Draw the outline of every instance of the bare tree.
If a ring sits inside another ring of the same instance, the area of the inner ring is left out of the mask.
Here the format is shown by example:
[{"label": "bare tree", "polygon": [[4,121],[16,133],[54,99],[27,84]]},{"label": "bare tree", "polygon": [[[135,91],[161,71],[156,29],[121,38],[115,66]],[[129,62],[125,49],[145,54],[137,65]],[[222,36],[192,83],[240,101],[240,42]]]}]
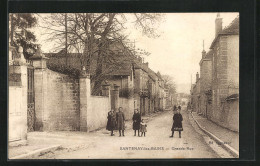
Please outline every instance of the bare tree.
[{"label": "bare tree", "polygon": [[[68,50],[69,49],[77,50],[78,53],[82,53],[80,57],[81,67],[85,66],[88,73],[90,73],[91,65],[93,56],[97,56],[95,72],[92,78],[94,82],[94,86],[93,93],[100,87],[102,82],[105,78],[103,67],[105,60],[120,66],[120,63],[117,58],[118,54],[122,54],[127,52],[131,54],[136,54],[128,44],[127,34],[126,36],[123,32],[130,16],[132,21],[138,29],[142,30],[143,34],[153,38],[158,36],[155,32],[154,24],[160,20],[162,14],[137,13],[130,15],[119,13],[68,13],[65,18],[65,14],[52,14],[46,17],[39,15],[45,23],[39,26],[48,30],[45,34],[49,36],[48,39],[57,43],[58,43],[57,49],[64,48],[64,41],[66,36]],[[145,55],[150,54],[143,50],[138,52]],[[115,45],[121,45],[117,48]]]},{"label": "bare tree", "polygon": [[162,77],[166,86],[169,91],[169,93],[173,95],[174,94],[176,93],[176,85],[174,81],[173,77],[172,77],[168,75],[162,75]]}]

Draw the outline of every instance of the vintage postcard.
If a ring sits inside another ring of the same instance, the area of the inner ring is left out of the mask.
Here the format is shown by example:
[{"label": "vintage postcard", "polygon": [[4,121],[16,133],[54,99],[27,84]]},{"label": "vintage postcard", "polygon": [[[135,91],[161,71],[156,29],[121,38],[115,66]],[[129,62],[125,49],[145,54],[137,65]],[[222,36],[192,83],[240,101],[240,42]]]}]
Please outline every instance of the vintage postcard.
[{"label": "vintage postcard", "polygon": [[239,13],[230,13],[223,13],[9,13],[9,66],[8,141],[8,159],[163,159],[194,159],[239,158],[239,19]]}]

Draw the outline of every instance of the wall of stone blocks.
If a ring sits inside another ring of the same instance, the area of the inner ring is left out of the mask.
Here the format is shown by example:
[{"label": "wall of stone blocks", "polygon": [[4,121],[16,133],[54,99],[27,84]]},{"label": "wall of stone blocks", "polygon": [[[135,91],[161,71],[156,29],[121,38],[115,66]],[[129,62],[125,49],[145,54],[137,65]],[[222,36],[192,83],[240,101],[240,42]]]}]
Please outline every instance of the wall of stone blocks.
[{"label": "wall of stone blocks", "polygon": [[229,128],[231,130],[239,132],[239,101],[238,99],[236,100],[232,100],[225,103],[229,106],[227,107],[228,109],[228,113],[227,117],[228,117],[226,122],[227,128]]},{"label": "wall of stone blocks", "polygon": [[41,117],[43,128],[39,130],[45,130],[43,131],[60,130],[71,131],[79,130],[80,108],[79,109],[80,104],[79,95],[79,79],[72,78],[66,75],[62,74],[47,69],[43,72],[44,76],[42,80],[36,79],[35,86],[42,86],[41,94],[36,94],[39,102],[43,102],[43,110],[36,110],[36,117],[43,116]]},{"label": "wall of stone blocks", "polygon": [[219,119],[213,119],[213,121],[219,125],[229,129],[233,131],[239,132],[239,100],[237,99],[234,100],[232,100],[226,101],[221,103],[220,110],[220,114]]}]

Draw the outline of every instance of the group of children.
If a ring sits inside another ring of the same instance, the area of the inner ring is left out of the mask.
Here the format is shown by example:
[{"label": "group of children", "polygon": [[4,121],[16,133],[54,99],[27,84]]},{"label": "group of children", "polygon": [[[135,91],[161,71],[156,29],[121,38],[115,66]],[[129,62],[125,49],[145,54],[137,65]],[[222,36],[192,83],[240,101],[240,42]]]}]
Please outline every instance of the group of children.
[{"label": "group of children", "polygon": [[[110,131],[111,131],[111,136],[114,136],[114,131],[117,130],[119,131],[119,136],[126,136],[124,135],[125,125],[125,118],[124,114],[122,110],[122,108],[121,106],[118,110],[118,112],[116,112],[113,110],[109,111],[108,114],[107,119],[107,124],[106,129]],[[145,138],[145,134],[147,131],[147,125],[144,121],[144,119],[141,119],[141,116],[137,109],[136,109],[133,116],[133,130],[135,130],[135,137],[136,135],[136,131],[138,131],[138,136],[140,136],[140,131],[141,133],[141,137],[144,135]]]},{"label": "group of children", "polygon": [[[111,131],[111,136],[113,136],[113,130],[119,130],[119,136],[121,136],[121,130],[124,137],[125,123],[125,119],[123,111],[122,113],[122,109],[120,106],[119,111],[120,112],[115,113],[112,109],[108,114],[108,119],[107,126],[107,130]],[[147,131],[147,125],[144,120],[145,119],[141,119],[141,115],[138,110],[139,109],[135,109],[132,120],[133,120],[133,124],[134,136],[136,136],[136,132],[138,131],[138,136],[142,137],[144,134],[144,138]],[[172,131],[172,135],[169,137],[173,137],[174,133],[174,131],[178,131],[179,132],[179,136],[181,139],[181,131],[183,131],[182,122],[183,119],[181,113],[180,115],[181,107],[181,106],[175,107],[177,106],[174,106],[173,111],[174,111],[173,120]],[[140,134],[141,132],[141,136]]]}]

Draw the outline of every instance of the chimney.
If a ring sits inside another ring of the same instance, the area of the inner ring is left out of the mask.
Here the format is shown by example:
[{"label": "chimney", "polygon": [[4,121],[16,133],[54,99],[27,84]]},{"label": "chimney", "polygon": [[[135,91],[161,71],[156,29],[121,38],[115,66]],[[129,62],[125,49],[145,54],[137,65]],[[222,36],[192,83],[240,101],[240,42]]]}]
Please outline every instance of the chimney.
[{"label": "chimney", "polygon": [[199,79],[199,73],[197,71],[196,78],[196,83]]},{"label": "chimney", "polygon": [[216,18],[215,21],[215,37],[217,37],[218,33],[222,31],[222,18],[220,18],[220,14],[218,13]]}]

